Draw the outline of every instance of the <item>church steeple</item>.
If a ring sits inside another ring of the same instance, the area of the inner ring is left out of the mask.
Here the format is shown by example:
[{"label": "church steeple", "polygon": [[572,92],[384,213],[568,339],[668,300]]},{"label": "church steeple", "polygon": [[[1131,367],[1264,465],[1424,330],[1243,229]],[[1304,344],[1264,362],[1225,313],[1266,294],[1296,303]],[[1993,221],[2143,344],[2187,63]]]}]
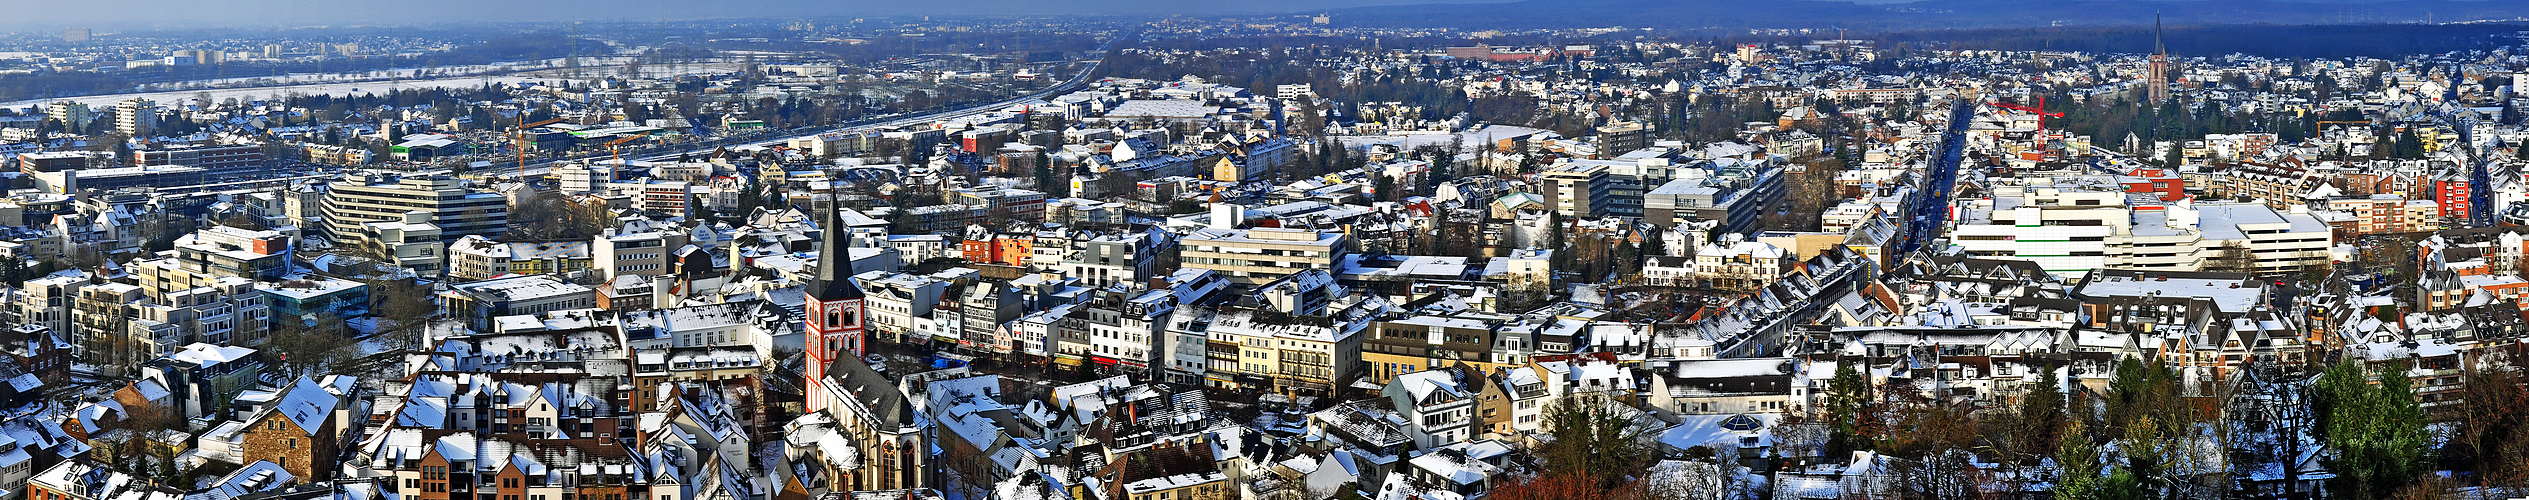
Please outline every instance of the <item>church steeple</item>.
[{"label": "church steeple", "polygon": [[2167,101],[2170,97],[2169,85],[2170,81],[2169,64],[2166,47],[2162,37],[2162,24],[2160,15],[2156,13],[2154,24],[2154,49],[2148,60],[2145,78],[2147,99],[2155,104]]},{"label": "church steeple", "polygon": [[2161,15],[2156,13],[2153,33],[2154,37],[2154,54],[2165,56],[2167,51],[2166,50],[2162,35],[2163,29]]},{"label": "church steeple", "polygon": [[864,297],[863,293],[850,279],[854,275],[849,254],[850,229],[840,222],[839,209],[823,211],[820,223],[823,234],[816,274],[808,289],[814,298],[822,300],[832,300]]},{"label": "church steeple", "polygon": [[863,292],[851,280],[853,272],[850,262],[849,229],[840,221],[836,211],[828,209],[821,218],[822,242],[816,275],[806,286],[804,332],[807,336],[805,382],[802,386],[810,388],[806,402],[810,411],[824,410],[839,399],[830,376],[841,376],[828,370],[839,360],[867,356],[867,340],[863,322],[865,309]]}]

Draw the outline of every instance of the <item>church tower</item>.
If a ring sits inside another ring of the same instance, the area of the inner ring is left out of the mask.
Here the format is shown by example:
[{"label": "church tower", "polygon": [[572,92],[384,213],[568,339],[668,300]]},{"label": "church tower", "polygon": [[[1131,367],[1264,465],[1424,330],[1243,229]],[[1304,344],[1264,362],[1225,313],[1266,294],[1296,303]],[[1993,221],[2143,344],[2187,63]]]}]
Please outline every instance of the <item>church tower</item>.
[{"label": "church tower", "polygon": [[805,388],[809,388],[808,401],[809,411],[817,411],[826,407],[828,369],[837,358],[848,357],[858,358],[866,355],[864,324],[864,293],[850,280],[853,273],[849,251],[849,228],[842,224],[835,210],[827,209],[821,218],[822,242],[814,280],[807,285],[806,317],[803,332],[806,338]]},{"label": "church tower", "polygon": [[2150,57],[2147,72],[2147,93],[2151,104],[2156,106],[2170,98],[2169,84],[2170,80],[2168,55],[2162,36],[2162,26],[2160,18],[2156,13],[2154,29],[2154,52]]}]

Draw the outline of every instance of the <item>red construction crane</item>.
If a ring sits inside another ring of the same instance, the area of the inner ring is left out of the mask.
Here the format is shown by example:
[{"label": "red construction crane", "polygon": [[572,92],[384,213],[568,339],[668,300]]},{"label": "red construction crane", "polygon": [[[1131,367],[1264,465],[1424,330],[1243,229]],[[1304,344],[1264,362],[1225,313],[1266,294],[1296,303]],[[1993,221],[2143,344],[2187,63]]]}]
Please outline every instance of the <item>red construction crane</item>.
[{"label": "red construction crane", "polygon": [[2037,100],[2036,107],[2032,107],[2000,102],[1989,102],[1988,105],[2018,111],[2031,113],[2039,116],[2038,127],[2041,132],[2045,129],[2045,119],[2050,117],[2059,118],[2065,116],[2060,112],[2050,112],[2044,111],[2045,103],[2044,97],[2040,95]]}]

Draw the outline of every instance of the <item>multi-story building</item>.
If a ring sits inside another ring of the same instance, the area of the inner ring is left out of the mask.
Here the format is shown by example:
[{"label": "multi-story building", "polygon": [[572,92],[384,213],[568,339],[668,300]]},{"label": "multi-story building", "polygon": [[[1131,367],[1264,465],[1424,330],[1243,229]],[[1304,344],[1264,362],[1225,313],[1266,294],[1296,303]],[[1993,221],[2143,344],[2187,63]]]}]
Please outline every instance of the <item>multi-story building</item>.
[{"label": "multi-story building", "polygon": [[47,117],[60,123],[72,130],[85,130],[97,117],[96,112],[90,107],[84,103],[70,100],[60,100],[49,103],[43,108]]},{"label": "multi-story building", "polygon": [[1290,321],[1287,314],[1269,310],[1181,308],[1168,319],[1172,339],[1202,334],[1206,339],[1205,384],[1210,387],[1232,389],[1247,388],[1297,394],[1328,394],[1358,377],[1364,334],[1375,317],[1389,308],[1384,300],[1348,294],[1319,321]]},{"label": "multi-story building", "polygon": [[113,113],[115,118],[117,133],[130,138],[143,138],[152,136],[156,132],[158,124],[158,104],[154,101],[143,98],[133,98],[116,103]]},{"label": "multi-story building", "polygon": [[1678,169],[1675,180],[1669,180],[1645,193],[1641,202],[1643,221],[1663,228],[1692,221],[1718,221],[1715,231],[1722,233],[1749,233],[1757,229],[1757,217],[1775,210],[1783,200],[1784,190],[1781,168],[1753,162],[1734,161],[1726,163],[1714,163],[1701,168]]},{"label": "multi-story building", "polygon": [[2414,233],[2441,230],[2445,224],[2440,203],[2432,200],[2412,200],[2393,194],[2377,194],[2365,197],[2347,197],[2329,198],[2312,204],[2340,236],[2349,237],[2377,234]]},{"label": "multi-story building", "polygon": [[162,166],[133,166],[44,172],[31,175],[38,188],[50,193],[73,194],[85,191],[108,191],[129,188],[168,187],[201,184],[208,179],[203,168],[178,165]]},{"label": "multi-story building", "polygon": [[[2302,319],[2284,309],[2269,281],[2244,273],[2103,270],[2086,275],[2068,291],[2069,297],[2079,301],[2083,320],[2075,324],[2076,335],[2140,339],[2137,349],[2156,351],[2159,361],[2177,370],[2184,381],[2182,388],[2190,397],[2215,394],[2220,383],[2254,360],[2270,360],[2288,365],[2310,362]],[[2082,373],[2106,373],[2115,356],[2139,354],[2132,352],[2113,352],[2075,365]]]},{"label": "multi-story building", "polygon": [[115,156],[110,152],[84,151],[46,151],[22,153],[16,156],[16,171],[31,176],[40,173],[113,167],[116,163]]},{"label": "multi-story building", "polygon": [[[926,276],[882,271],[872,271],[855,278],[866,292],[867,326],[870,333],[881,341],[899,343],[908,341],[907,333],[913,330],[916,318],[929,317],[940,303],[948,288],[948,282]],[[917,341],[926,341],[929,339],[911,339]]]},{"label": "multi-story building", "polygon": [[1030,249],[1029,264],[1042,269],[1055,269],[1090,286],[1143,283],[1154,276],[1153,268],[1166,237],[1163,232],[1097,232],[1056,229],[1038,232]]},{"label": "multi-story building", "polygon": [[540,275],[529,275],[456,284],[438,295],[442,308],[452,317],[466,319],[470,328],[480,331],[492,331],[491,319],[502,316],[534,314],[559,310],[595,307],[595,294],[593,289]]},{"label": "multi-story building", "polygon": [[23,324],[40,326],[56,334],[73,332],[72,313],[78,300],[80,287],[89,284],[89,278],[83,275],[53,275],[29,280],[19,285],[14,304],[9,305],[14,309],[17,321]]},{"label": "multi-story building", "polygon": [[367,285],[356,281],[318,276],[303,276],[265,285],[261,290],[266,293],[270,317],[274,325],[295,324],[302,326],[316,326],[326,317],[347,317],[368,310],[371,295]]},{"label": "multi-story building", "polygon": [[[608,184],[608,191],[630,197],[635,208],[660,212],[678,216],[688,215],[696,202],[696,186],[688,182],[645,179],[645,180],[613,182]],[[567,191],[573,186],[565,185],[563,189]]]},{"label": "multi-story building", "polygon": [[496,236],[506,231],[508,220],[508,200],[499,194],[468,187],[465,181],[442,175],[398,175],[390,173],[351,174],[344,182],[331,185],[321,202],[322,223],[326,233],[339,243],[363,246],[372,236],[364,225],[379,222],[405,222],[405,214],[419,212],[428,217],[423,221],[439,228],[441,240],[451,240],[468,235]]},{"label": "multi-story building", "polygon": [[268,171],[272,166],[267,160],[263,145],[250,143],[230,145],[191,145],[134,151],[133,164],[143,166],[165,166],[180,165],[204,169],[204,175],[215,178],[257,174]]},{"label": "multi-story building", "polygon": [[1759,289],[1771,284],[1791,269],[1797,260],[1784,249],[1764,242],[1747,240],[1743,234],[1725,233],[1718,242],[1704,244],[1695,250],[1692,276],[1708,286],[1720,289],[1745,291]]},{"label": "multi-story building", "polygon": [[128,306],[146,300],[141,286],[126,283],[108,282],[86,285],[77,289],[78,299],[71,315],[73,327],[68,337],[74,344],[74,354],[85,362],[106,368],[111,373],[142,359],[128,337],[129,324],[138,315]]},{"label": "multi-story building", "polygon": [[1099,290],[1088,301],[1083,303],[1075,316],[1085,331],[1080,344],[1064,343],[1058,355],[1078,356],[1094,367],[1134,373],[1148,373],[1163,363],[1167,337],[1166,320],[1176,307],[1175,299],[1165,290],[1144,290],[1137,287],[1112,287]]},{"label": "multi-story building", "polygon": [[1640,122],[1618,122],[1600,126],[1595,129],[1600,141],[1600,151],[1624,154],[1643,149],[1648,145],[1652,135],[1648,125]]},{"label": "multi-story building", "polygon": [[293,251],[289,235],[274,230],[254,230],[222,225],[204,228],[174,240],[176,263],[182,272],[204,277],[234,277],[258,280],[278,279],[286,273]]},{"label": "multi-story building", "polygon": [[655,276],[665,274],[670,258],[669,252],[686,245],[688,235],[680,229],[667,225],[651,223],[645,219],[630,222],[606,229],[603,234],[596,236],[588,247],[593,267],[606,278],[628,275]]},{"label": "multi-story building", "polygon": [[429,221],[430,215],[421,211],[404,213],[401,219],[396,221],[366,223],[361,225],[363,236],[360,247],[401,267],[411,269],[426,276],[439,276],[444,269],[445,258],[444,229]]},{"label": "multi-story building", "polygon": [[465,280],[480,280],[508,274],[532,275],[537,274],[563,274],[589,269],[592,264],[590,241],[576,241],[499,242],[480,235],[467,235],[449,244],[447,249],[449,277]]},{"label": "multi-story building", "polygon": [[1384,386],[1381,393],[1406,421],[1405,429],[1417,448],[1427,448],[1470,440],[1475,434],[1473,411],[1476,393],[1468,382],[1481,383],[1480,374],[1454,369],[1441,369],[1415,372],[1397,376]]},{"label": "multi-story building", "polygon": [[2326,225],[2307,213],[2281,213],[2261,204],[2227,203],[2128,204],[2139,196],[2114,190],[2053,186],[1999,186],[1990,198],[1966,201],[1951,240],[1972,256],[2031,260],[2050,272],[2068,275],[2104,268],[2186,271],[2229,269],[2269,274],[2293,272],[2327,264],[2326,249],[2333,239]]},{"label": "multi-story building", "polygon": [[1605,164],[1570,162],[1553,166],[1537,174],[1542,187],[1543,202],[1549,210],[1567,217],[1597,217],[1609,213],[1611,181]]},{"label": "multi-story building", "polygon": [[236,277],[221,277],[202,282],[185,283],[144,280],[143,291],[148,300],[130,305],[134,317],[124,330],[131,339],[126,343],[136,354],[152,358],[165,355],[192,343],[235,344],[261,343],[270,326],[269,307],[258,282]]},{"label": "multi-story building", "polygon": [[1279,228],[1233,229],[1200,229],[1182,239],[1181,261],[1186,268],[1212,270],[1239,284],[1258,284],[1307,269],[1314,269],[1331,272],[1341,256],[1348,251],[1348,238],[1341,233]]},{"label": "multi-story building", "polygon": [[1045,194],[1035,191],[1004,187],[967,187],[948,190],[945,200],[951,204],[984,207],[980,210],[986,217],[1006,217],[1013,220],[1030,221],[1043,221]]},{"label": "multi-story building", "polygon": [[1363,375],[1365,381],[1385,385],[1402,375],[1463,365],[1483,372],[1516,365],[1502,361],[1517,358],[1514,354],[1533,347],[1499,346],[1497,329],[1508,317],[1475,313],[1464,313],[1450,316],[1418,315],[1376,322],[1362,345],[1361,357],[1367,370]]}]

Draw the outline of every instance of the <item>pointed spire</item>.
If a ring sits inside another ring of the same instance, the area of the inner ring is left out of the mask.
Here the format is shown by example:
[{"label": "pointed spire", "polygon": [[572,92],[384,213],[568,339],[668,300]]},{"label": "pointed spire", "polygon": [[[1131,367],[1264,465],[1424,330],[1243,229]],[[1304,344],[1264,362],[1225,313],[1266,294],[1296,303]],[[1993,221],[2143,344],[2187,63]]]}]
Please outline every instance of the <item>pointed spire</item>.
[{"label": "pointed spire", "polygon": [[2162,36],[2162,22],[2161,15],[2156,12],[2154,26],[2154,54],[2166,55],[2166,51]]},{"label": "pointed spire", "polygon": [[839,215],[840,207],[834,207],[822,211],[820,223],[822,245],[820,249],[815,279],[809,285],[808,290],[817,301],[828,301],[863,297],[862,292],[850,279],[853,274],[849,252],[850,229],[841,222]]}]

